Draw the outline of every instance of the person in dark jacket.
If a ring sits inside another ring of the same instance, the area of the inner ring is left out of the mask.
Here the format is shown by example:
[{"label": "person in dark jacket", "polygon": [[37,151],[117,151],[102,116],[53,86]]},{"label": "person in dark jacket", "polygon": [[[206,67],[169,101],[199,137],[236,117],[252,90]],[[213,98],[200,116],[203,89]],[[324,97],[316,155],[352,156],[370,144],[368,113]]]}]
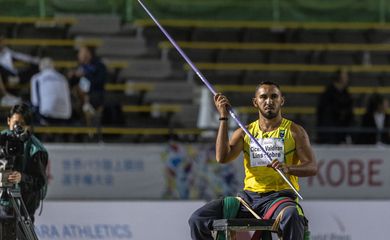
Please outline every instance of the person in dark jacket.
[{"label": "person in dark jacket", "polygon": [[354,123],[353,106],[353,100],[348,90],[349,75],[346,69],[342,69],[337,72],[337,77],[325,90],[320,96],[317,108],[317,125],[318,131],[317,138],[317,142],[323,144],[340,144],[350,142],[351,134],[346,128],[352,127]]},{"label": "person in dark jacket", "polygon": [[362,117],[361,124],[361,128],[362,132],[360,133],[358,138],[357,143],[362,144],[376,144],[381,143],[390,144],[390,130],[389,132],[390,124],[390,116],[386,112],[388,105],[388,100],[378,93],[374,93],[369,97],[368,102],[365,113]]},{"label": "person in dark jacket", "polygon": [[87,125],[91,125],[95,121],[100,122],[100,118],[103,111],[105,96],[105,84],[107,80],[107,70],[105,64],[95,55],[95,48],[86,46],[81,46],[78,52],[78,59],[79,65],[77,69],[68,73],[68,76],[76,87],[78,91],[81,108]]},{"label": "person in dark jacket", "polygon": [[[23,103],[12,106],[7,119],[8,129],[2,131],[1,135],[15,136],[15,128],[22,128],[24,136],[19,139],[24,142],[22,148],[24,155],[13,158],[14,160],[13,167],[7,179],[9,183],[14,184],[16,188],[20,189],[22,199],[26,207],[32,221],[34,221],[34,215],[40,204],[43,197],[46,192],[47,180],[46,170],[48,162],[48,153],[43,145],[34,135],[30,133],[30,129],[32,120],[32,113],[29,106]],[[10,137],[6,137],[8,140]],[[2,146],[3,149],[6,146]]]}]

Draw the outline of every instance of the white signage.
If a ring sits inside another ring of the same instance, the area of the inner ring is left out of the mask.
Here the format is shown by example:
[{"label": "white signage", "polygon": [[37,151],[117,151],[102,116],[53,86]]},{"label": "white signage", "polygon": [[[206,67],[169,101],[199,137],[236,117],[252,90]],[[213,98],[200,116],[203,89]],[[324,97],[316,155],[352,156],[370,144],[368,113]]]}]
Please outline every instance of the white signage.
[{"label": "white signage", "polygon": [[122,202],[115,201],[111,202],[79,202],[49,201],[45,203],[42,215],[36,217],[35,227],[37,235],[40,240],[94,240],[98,239],[111,240],[133,240],[160,239],[179,240],[190,239],[190,231],[188,223],[188,219],[195,210],[204,204],[203,202],[197,202],[193,201],[181,202]]},{"label": "white signage", "polygon": [[390,162],[387,158],[390,154],[390,150],[383,148],[360,148],[356,147],[350,148],[335,147],[331,148],[324,147],[320,148],[319,147],[314,149],[317,157],[319,170],[316,176],[305,178],[300,178],[301,191],[303,196],[310,199],[314,198],[319,199],[376,199],[390,198],[390,170]]},{"label": "white signage", "polygon": [[387,231],[390,225],[386,219],[390,212],[390,201],[374,201],[304,201],[301,203],[304,209],[305,214],[309,221],[310,236],[310,240],[365,240],[369,239],[382,240],[388,240],[389,238]]}]

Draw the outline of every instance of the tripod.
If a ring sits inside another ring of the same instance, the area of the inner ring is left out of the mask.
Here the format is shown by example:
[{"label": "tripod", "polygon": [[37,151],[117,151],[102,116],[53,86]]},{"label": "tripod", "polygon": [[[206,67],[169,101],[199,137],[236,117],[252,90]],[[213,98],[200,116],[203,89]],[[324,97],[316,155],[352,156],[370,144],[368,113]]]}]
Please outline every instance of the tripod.
[{"label": "tripod", "polygon": [[[19,189],[3,188],[2,191],[6,198],[10,202],[16,222],[16,239],[19,240],[39,240],[34,230],[34,226],[28,213],[25,205],[23,201]],[[11,234],[14,235],[15,237],[15,234]]]}]

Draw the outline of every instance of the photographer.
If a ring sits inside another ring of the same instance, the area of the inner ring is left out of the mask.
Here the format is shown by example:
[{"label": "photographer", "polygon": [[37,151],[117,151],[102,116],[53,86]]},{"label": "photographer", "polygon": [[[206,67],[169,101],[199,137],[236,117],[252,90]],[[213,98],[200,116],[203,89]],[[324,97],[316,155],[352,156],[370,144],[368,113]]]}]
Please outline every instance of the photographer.
[{"label": "photographer", "polygon": [[[7,121],[8,129],[1,132],[1,139],[19,139],[21,144],[21,153],[16,156],[5,156],[5,159],[9,161],[10,158],[13,162],[11,172],[7,179],[10,184],[15,184],[15,187],[20,189],[21,195],[32,221],[34,221],[34,214],[39,205],[45,191],[45,187],[47,183],[46,168],[48,161],[48,155],[47,151],[39,140],[34,135],[30,134],[30,126],[32,119],[32,114],[28,104],[19,104],[12,107],[9,113]],[[4,152],[8,151],[3,149],[7,146],[1,146]],[[10,145],[8,143],[4,145]]]}]

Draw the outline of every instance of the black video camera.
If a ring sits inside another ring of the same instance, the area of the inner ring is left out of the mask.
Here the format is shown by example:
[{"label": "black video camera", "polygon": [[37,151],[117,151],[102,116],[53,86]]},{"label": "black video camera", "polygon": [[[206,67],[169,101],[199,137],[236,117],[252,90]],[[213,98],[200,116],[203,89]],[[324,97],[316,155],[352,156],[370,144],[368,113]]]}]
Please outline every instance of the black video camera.
[{"label": "black video camera", "polygon": [[0,187],[9,187],[14,186],[8,182],[8,177],[13,170],[14,170],[14,166],[16,162],[23,157],[24,151],[24,143],[29,137],[29,132],[25,130],[22,126],[15,124],[13,130],[4,132],[5,133],[0,134]]}]

